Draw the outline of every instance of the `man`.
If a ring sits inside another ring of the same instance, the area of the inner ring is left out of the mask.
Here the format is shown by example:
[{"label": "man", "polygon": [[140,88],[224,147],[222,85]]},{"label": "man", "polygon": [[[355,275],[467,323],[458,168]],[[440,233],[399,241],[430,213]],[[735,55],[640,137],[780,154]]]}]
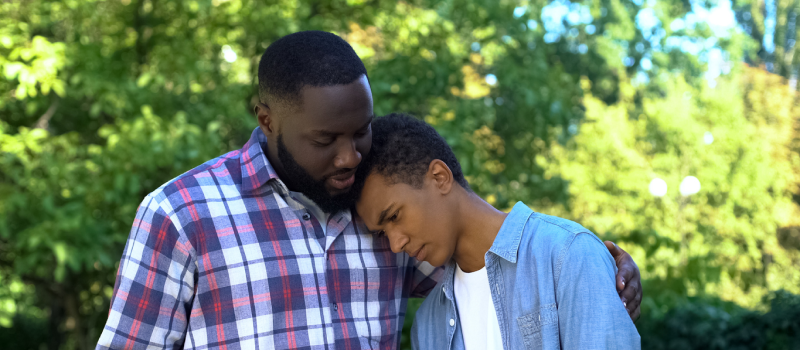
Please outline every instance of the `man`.
[{"label": "man", "polygon": [[[301,32],[285,36],[268,47],[259,64],[259,103],[255,108],[259,125],[243,148],[213,159],[169,182],[146,197],[139,208],[121,261],[108,320],[97,346],[99,350],[113,348],[337,349],[396,348],[408,298],[428,295],[442,272],[405,254],[392,253],[388,240],[371,236],[348,208],[354,204],[353,175],[371,146],[372,97],[365,68],[353,49],[341,38],[325,32]],[[622,294],[635,318],[640,298],[638,270],[628,254],[619,251],[620,277],[630,281]]]},{"label": "man", "polygon": [[491,350],[518,349],[640,349],[640,336],[614,290],[615,267],[613,259],[601,241],[587,229],[571,221],[534,212],[520,202],[509,213],[501,212],[472,192],[451,149],[435,129],[424,122],[403,114],[393,114],[373,121],[373,146],[369,157],[359,169],[356,188],[364,187],[356,206],[359,216],[370,230],[389,239],[393,252],[402,252],[434,266],[446,266],[444,275],[417,312],[411,332],[412,344],[415,349]]}]

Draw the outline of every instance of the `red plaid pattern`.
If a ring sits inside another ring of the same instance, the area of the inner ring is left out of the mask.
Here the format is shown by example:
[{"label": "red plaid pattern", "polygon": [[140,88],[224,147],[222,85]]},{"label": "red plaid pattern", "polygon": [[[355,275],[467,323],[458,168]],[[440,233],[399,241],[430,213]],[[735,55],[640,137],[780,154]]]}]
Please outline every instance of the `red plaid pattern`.
[{"label": "red plaid pattern", "polygon": [[263,151],[267,138],[257,127],[245,147],[207,162],[167,183],[146,197],[139,208],[120,264],[107,322],[96,349],[393,349],[398,347],[408,296],[426,296],[441,275],[441,270],[401,254],[392,253],[387,238],[370,235],[362,222],[348,211],[330,215],[325,235],[314,216],[304,215],[307,211],[290,193],[274,172]]}]

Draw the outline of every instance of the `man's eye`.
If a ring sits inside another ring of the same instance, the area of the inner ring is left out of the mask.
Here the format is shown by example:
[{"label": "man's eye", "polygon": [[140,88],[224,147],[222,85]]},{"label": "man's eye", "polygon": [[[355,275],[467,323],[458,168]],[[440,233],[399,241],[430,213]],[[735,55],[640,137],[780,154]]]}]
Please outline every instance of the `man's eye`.
[{"label": "man's eye", "polygon": [[376,235],[380,237],[383,236],[385,236],[385,231],[383,230],[379,230],[381,231],[376,232]]},{"label": "man's eye", "polygon": [[397,218],[398,216],[396,212],[389,220],[390,222],[394,222]]},{"label": "man's eye", "polygon": [[320,141],[314,141],[314,144],[319,147],[325,147],[330,145],[335,141],[333,140],[324,140]]},{"label": "man's eye", "polygon": [[368,127],[367,129],[361,130],[356,133],[355,136],[360,138],[365,136],[369,133],[370,129]]}]

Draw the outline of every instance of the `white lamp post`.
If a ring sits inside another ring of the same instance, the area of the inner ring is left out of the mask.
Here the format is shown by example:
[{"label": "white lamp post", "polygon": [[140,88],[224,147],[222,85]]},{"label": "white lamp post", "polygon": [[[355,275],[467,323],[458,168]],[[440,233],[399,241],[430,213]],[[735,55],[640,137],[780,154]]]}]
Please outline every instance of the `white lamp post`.
[{"label": "white lamp post", "polygon": [[681,262],[684,267],[688,262],[688,248],[691,232],[683,232],[683,209],[689,201],[688,197],[699,192],[701,188],[700,181],[694,176],[686,176],[682,181],[679,187],[679,192],[683,197],[680,204],[678,219],[679,228],[682,233],[681,236]]},{"label": "white lamp post", "polygon": [[714,141],[714,137],[712,133],[707,131],[707,132],[704,133],[704,135],[703,139],[705,144],[708,145],[712,144]]},{"label": "white lamp post", "polygon": [[697,193],[700,191],[701,187],[700,181],[696,177],[692,176],[686,176],[682,181],[680,185],[679,190],[682,196],[687,197]]},{"label": "white lamp post", "polygon": [[667,184],[663,179],[659,178],[654,178],[650,183],[649,187],[649,191],[653,196],[658,197],[662,197],[666,194],[668,189]]}]

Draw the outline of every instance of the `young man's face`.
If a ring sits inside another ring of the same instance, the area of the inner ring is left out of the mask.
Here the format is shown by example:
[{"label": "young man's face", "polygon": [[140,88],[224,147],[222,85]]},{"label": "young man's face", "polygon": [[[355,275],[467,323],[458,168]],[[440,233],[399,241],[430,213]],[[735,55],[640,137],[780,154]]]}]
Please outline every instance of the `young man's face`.
[{"label": "young man's face", "polygon": [[355,172],[362,159],[370,151],[372,139],[370,124],[373,118],[373,107],[371,91],[366,75],[349,84],[320,87],[305,86],[302,90],[302,102],[297,106],[289,106],[278,103],[271,106],[258,105],[259,123],[268,139],[268,151],[284,182],[293,190],[301,192],[317,203],[324,211],[331,212],[349,208],[353,203],[354,199],[351,193]]},{"label": "young man's face", "polygon": [[367,177],[360,197],[356,203],[356,209],[370,231],[384,234],[388,237],[392,249],[396,254],[403,251],[421,261],[426,261],[435,266],[441,266],[451,259],[456,245],[456,236],[454,228],[450,221],[452,217],[451,203],[446,200],[435,180],[426,176],[422,189],[400,182],[393,185],[386,177],[373,172]]}]

